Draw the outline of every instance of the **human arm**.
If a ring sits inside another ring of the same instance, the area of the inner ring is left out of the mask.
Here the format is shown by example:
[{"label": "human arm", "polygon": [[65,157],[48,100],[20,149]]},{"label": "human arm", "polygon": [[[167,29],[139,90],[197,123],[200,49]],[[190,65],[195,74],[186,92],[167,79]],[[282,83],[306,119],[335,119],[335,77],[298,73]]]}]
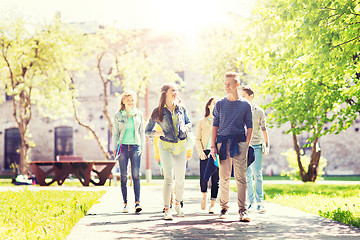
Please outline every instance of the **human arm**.
[{"label": "human arm", "polygon": [[216,155],[217,153],[216,140],[218,129],[217,125],[212,127],[211,140],[211,157],[212,155],[213,159],[216,159],[215,153]]},{"label": "human arm", "polygon": [[115,114],[113,121],[112,136],[112,148],[114,153],[114,157],[115,157],[116,151],[118,144],[119,134],[120,136],[119,127],[119,123],[117,115]]},{"label": "human arm", "polygon": [[264,155],[268,155],[269,153],[269,147],[270,149],[269,140],[268,133],[266,129],[262,131],[264,138],[265,144],[265,148],[263,149],[263,153]]},{"label": "human arm", "polygon": [[247,128],[246,137],[246,142],[249,147],[250,143],[252,135],[253,129],[251,128]]},{"label": "human arm", "polygon": [[142,115],[141,116],[141,120],[139,129],[139,133],[141,140],[141,150],[142,154],[144,152],[145,144],[145,134],[144,119]]},{"label": "human arm", "polygon": [[196,148],[200,159],[204,160],[205,158],[206,160],[206,156],[204,152],[204,144],[202,142],[202,126],[203,128],[202,120],[200,120],[198,124],[196,138]]},{"label": "human arm", "polygon": [[253,128],[253,117],[252,113],[251,106],[249,103],[247,107],[248,108],[245,115],[245,122],[244,120],[246,127],[247,131],[246,132],[246,142],[249,147],[251,139],[252,138]]},{"label": "human arm", "polygon": [[184,118],[185,122],[186,132],[191,131],[192,125],[192,124],[189,118],[188,118],[186,109],[184,107]]},{"label": "human arm", "polygon": [[150,137],[152,138],[155,137],[165,136],[163,131],[158,131],[154,130],[154,129],[156,122],[150,118],[148,123],[145,129],[145,134]]},{"label": "human arm", "polygon": [[269,138],[266,126],[266,118],[265,113],[262,109],[262,116],[261,114],[260,124],[264,139],[265,145],[263,147],[263,153],[264,155],[268,155],[269,153],[269,149],[270,147],[269,142]]}]

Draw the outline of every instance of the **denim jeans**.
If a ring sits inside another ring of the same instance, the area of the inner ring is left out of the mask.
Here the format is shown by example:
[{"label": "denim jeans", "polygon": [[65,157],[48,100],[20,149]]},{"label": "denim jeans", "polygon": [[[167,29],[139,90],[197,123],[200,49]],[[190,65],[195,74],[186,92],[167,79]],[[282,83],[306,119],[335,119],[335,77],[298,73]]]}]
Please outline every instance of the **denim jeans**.
[{"label": "denim jeans", "polygon": [[247,188],[248,200],[250,204],[253,204],[255,199],[254,194],[253,177],[254,175],[255,183],[256,202],[260,204],[263,200],[263,177],[262,173],[263,165],[262,167],[263,158],[262,149],[262,145],[253,145],[255,157],[255,161],[251,164],[247,170],[247,175],[246,173],[247,181]]},{"label": "denim jeans", "polygon": [[170,206],[170,201],[172,190],[173,179],[175,176],[175,200],[180,203],[183,199],[184,187],[186,167],[187,159],[186,155],[186,151],[183,151],[176,155],[159,145],[159,150],[160,160],[162,164],[164,180],[163,187],[163,199],[165,208]]},{"label": "denim jeans", "polygon": [[[213,159],[210,154],[209,158],[208,158],[204,160],[200,160],[200,186],[202,194],[207,192],[207,188],[208,182],[203,178],[208,161],[213,161]],[[218,170],[216,170],[211,177],[211,200],[216,200],[218,194],[219,184],[219,174]],[[204,153],[208,156],[210,152],[209,150],[205,150]]]},{"label": "denim jeans", "polygon": [[127,172],[129,159],[130,159],[131,167],[131,174],[133,182],[134,191],[135,197],[135,202],[140,201],[140,169],[141,151],[140,146],[136,145],[127,145],[123,144],[121,148],[121,152],[119,158],[120,173],[121,189],[124,203],[127,203],[127,178],[128,180]]}]

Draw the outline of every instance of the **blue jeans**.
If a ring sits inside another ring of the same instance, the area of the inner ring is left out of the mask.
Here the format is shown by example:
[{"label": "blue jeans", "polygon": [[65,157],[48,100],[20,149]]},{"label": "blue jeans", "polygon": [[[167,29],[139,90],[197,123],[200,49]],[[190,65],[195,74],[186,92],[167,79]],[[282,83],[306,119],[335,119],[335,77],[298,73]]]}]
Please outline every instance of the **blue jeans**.
[{"label": "blue jeans", "polygon": [[247,175],[246,173],[247,181],[247,188],[248,200],[250,204],[253,204],[255,199],[254,194],[253,177],[254,175],[255,185],[256,201],[259,205],[263,200],[263,177],[262,172],[263,166],[262,165],[263,160],[262,145],[253,145],[255,157],[255,161],[251,164],[247,170]]},{"label": "blue jeans", "polygon": [[131,167],[131,174],[133,182],[134,191],[135,197],[135,202],[139,201],[140,199],[140,167],[141,153],[140,146],[136,145],[127,145],[123,144],[121,148],[121,152],[119,158],[120,173],[121,189],[124,203],[127,203],[127,178],[128,180],[127,172],[129,159],[130,159]]}]

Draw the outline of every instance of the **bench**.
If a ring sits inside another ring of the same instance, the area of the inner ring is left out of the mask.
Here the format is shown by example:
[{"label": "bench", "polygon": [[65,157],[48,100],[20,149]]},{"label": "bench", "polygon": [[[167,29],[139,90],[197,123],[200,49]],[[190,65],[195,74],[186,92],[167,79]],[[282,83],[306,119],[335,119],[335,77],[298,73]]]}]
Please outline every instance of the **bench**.
[{"label": "bench", "polygon": [[[107,161],[83,160],[82,157],[76,156],[57,156],[57,161],[31,161],[30,164],[31,171],[33,172],[38,183],[42,186],[48,186],[55,182],[62,186],[63,183],[69,176],[71,174],[75,175],[79,180],[83,186],[89,186],[89,182],[97,186],[100,185],[104,185],[106,181],[109,177],[112,169],[115,164],[115,161]],[[50,182],[46,182],[46,178],[52,174],[54,175]],[[91,178],[91,172],[95,173],[95,177]]]}]

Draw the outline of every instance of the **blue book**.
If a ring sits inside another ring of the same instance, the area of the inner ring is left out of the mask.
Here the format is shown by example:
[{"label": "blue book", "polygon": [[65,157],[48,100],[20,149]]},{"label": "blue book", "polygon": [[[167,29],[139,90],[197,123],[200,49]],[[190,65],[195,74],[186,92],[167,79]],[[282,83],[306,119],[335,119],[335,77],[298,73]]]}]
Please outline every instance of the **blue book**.
[{"label": "blue book", "polygon": [[219,167],[219,158],[218,154],[215,154],[215,158],[214,163],[216,167]]}]

